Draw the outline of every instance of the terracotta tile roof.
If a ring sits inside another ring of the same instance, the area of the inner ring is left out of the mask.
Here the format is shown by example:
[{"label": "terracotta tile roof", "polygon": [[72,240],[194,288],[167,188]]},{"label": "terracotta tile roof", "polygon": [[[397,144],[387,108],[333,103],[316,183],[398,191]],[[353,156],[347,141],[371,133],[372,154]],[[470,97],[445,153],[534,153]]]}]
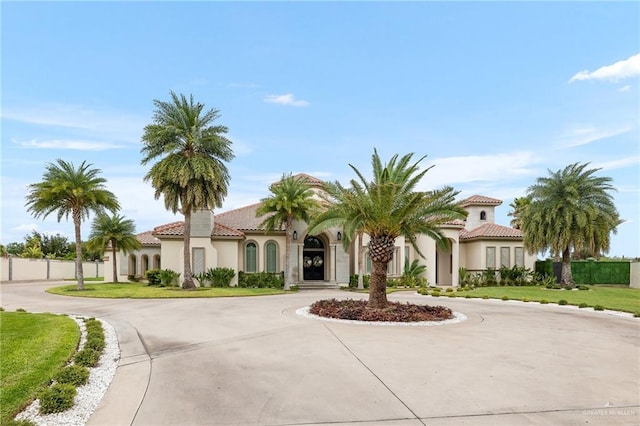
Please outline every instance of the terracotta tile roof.
[{"label": "terracotta tile roof", "polygon": [[179,222],[174,222],[167,224],[161,225],[154,228],[152,232],[153,235],[161,235],[165,236],[170,235],[183,235],[184,225],[184,221],[177,221]]},{"label": "terracotta tile roof", "polygon": [[[150,234],[161,236],[182,236],[184,232],[184,222],[173,222],[173,223],[162,225],[155,228]],[[243,237],[244,233],[219,223],[214,223],[214,228],[212,232],[212,236],[225,237]]]},{"label": "terracotta tile roof", "polygon": [[136,235],[137,240],[144,246],[153,245],[160,245],[160,240],[153,236],[152,231],[145,231],[147,232],[140,233]]},{"label": "terracotta tile roof", "polygon": [[492,205],[496,206],[502,204],[502,200],[497,199],[489,197],[478,195],[473,195],[461,201],[459,204],[462,207],[473,205]]},{"label": "terracotta tile roof", "polygon": [[466,240],[482,238],[501,239],[522,239],[522,232],[517,229],[491,223],[487,223],[470,231],[465,230],[461,230],[460,235],[460,240]]},{"label": "terracotta tile roof", "polygon": [[217,236],[224,237],[222,236],[231,237],[244,237],[244,233],[235,229],[214,222],[214,229],[211,236]]},{"label": "terracotta tile roof", "polygon": [[443,224],[443,225],[454,226],[459,226],[464,227],[465,223],[465,221],[457,219],[453,219],[455,220],[448,221]]},{"label": "terracotta tile roof", "polygon": [[263,231],[264,227],[260,226],[265,217],[256,217],[256,212],[261,203],[256,203],[251,205],[221,213],[214,216],[214,223],[218,223],[232,229],[243,231]]}]

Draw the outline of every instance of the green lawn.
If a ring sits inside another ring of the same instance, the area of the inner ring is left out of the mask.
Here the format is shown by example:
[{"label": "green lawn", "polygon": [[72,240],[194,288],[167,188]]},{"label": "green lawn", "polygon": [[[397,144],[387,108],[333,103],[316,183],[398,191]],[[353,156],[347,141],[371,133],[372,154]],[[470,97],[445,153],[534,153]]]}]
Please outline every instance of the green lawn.
[{"label": "green lawn", "polygon": [[70,285],[54,287],[47,289],[48,293],[67,296],[101,298],[130,298],[134,299],[155,298],[204,298],[221,297],[252,296],[284,294],[285,290],[270,288],[241,288],[237,287],[215,288],[199,288],[195,290],[185,290],[175,287],[161,287],[149,286],[145,283],[137,283],[128,282],[124,283],[105,283],[85,284],[85,290],[79,292],[76,285]]},{"label": "green lawn", "polygon": [[[594,285],[588,290],[553,290],[542,287],[480,287],[473,290],[455,292],[459,298],[470,294],[474,298],[486,295],[490,298],[499,299],[505,296],[513,300],[520,300],[526,298],[533,302],[538,302],[544,298],[551,303],[556,303],[561,300],[565,300],[571,305],[577,305],[585,303],[592,307],[596,305],[600,305],[607,309],[635,313],[640,312],[640,290],[620,287]],[[440,297],[445,297],[449,294],[443,290]]]},{"label": "green lawn", "polygon": [[65,316],[49,314],[35,314],[20,312],[0,312],[0,424],[9,424],[17,413],[37,397],[38,392],[48,385],[53,376],[71,357],[75,351],[80,338],[80,330],[74,320]]}]

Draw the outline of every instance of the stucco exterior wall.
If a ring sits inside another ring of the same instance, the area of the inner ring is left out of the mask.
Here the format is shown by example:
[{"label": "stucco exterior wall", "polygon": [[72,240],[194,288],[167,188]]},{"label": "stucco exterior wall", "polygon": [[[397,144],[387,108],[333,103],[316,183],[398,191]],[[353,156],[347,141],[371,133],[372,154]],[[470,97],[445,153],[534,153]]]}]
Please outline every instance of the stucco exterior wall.
[{"label": "stucco exterior wall", "polygon": [[[468,211],[468,214],[465,225],[465,229],[470,230],[474,229],[478,227],[487,223],[495,223],[495,206],[468,206],[464,209]],[[483,210],[486,214],[486,219],[481,221],[480,217]]]},{"label": "stucco exterior wall", "polygon": [[[0,278],[1,282],[16,281],[43,280],[55,280],[72,279],[76,277],[76,262],[72,260],[34,259],[11,257],[2,257],[0,263]],[[83,262],[83,274],[85,278],[104,277],[104,262]]]},{"label": "stucco exterior wall", "polygon": [[630,264],[630,288],[633,288],[640,289],[640,262],[634,262]]},{"label": "stucco exterior wall", "polygon": [[233,269],[236,273],[231,283],[232,286],[237,286],[238,282],[238,267],[240,260],[238,257],[238,247],[242,243],[237,240],[218,240],[213,243],[213,248],[215,248],[217,255],[217,263],[214,267],[224,267]]}]

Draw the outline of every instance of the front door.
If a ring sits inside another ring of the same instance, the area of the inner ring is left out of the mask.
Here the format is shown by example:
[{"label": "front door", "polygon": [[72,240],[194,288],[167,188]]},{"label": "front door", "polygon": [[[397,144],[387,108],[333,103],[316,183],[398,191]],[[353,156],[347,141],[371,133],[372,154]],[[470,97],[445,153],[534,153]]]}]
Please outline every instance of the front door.
[{"label": "front door", "polygon": [[323,242],[317,237],[310,236],[305,239],[303,253],[303,279],[306,281],[324,281],[325,272],[325,255]]}]

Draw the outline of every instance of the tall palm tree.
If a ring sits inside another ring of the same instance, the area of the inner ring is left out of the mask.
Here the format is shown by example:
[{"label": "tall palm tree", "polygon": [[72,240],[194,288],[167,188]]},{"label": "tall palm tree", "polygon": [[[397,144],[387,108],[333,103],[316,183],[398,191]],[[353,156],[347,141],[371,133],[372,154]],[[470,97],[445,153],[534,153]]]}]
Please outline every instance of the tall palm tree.
[{"label": "tall palm tree", "polygon": [[621,222],[611,194],[616,189],[611,185],[612,178],[594,176],[599,169],[586,169],[589,163],[575,163],[555,172],[549,171],[549,177],[539,177],[534,185],[528,187],[528,196],[531,200],[529,207],[524,211],[521,220],[525,246],[530,253],[549,250],[553,253],[561,253],[562,261],[561,284],[570,287],[575,284],[571,272],[571,250],[579,251],[586,247],[595,250],[609,250],[609,234],[614,231]]},{"label": "tall palm tree", "polygon": [[57,164],[47,163],[42,182],[29,185],[26,201],[27,210],[37,218],[45,218],[53,212],[57,212],[57,219],[59,223],[64,216],[67,220],[70,214],[74,223],[76,256],[76,272],[78,283],[78,290],[84,290],[84,284],[81,227],[82,220],[89,217],[90,212],[101,212],[106,209],[114,213],[119,210],[120,206],[115,195],[104,187],[105,179],[98,176],[102,171],[84,162],[76,169],[72,163],[57,158]]},{"label": "tall palm tree", "polygon": [[311,222],[309,232],[314,233],[326,228],[341,225],[344,229],[344,237],[350,241],[360,230],[369,235],[370,239],[368,249],[373,268],[370,279],[368,307],[381,309],[387,306],[386,288],[387,264],[392,260],[396,238],[403,234],[419,254],[423,256],[417,244],[417,236],[421,234],[429,236],[442,245],[446,240],[439,230],[439,225],[455,219],[464,219],[467,213],[455,201],[456,192],[450,187],[428,192],[416,191],[416,187],[426,173],[433,166],[419,171],[419,164],[426,157],[421,157],[417,162],[411,163],[413,153],[400,157],[396,154],[386,164],[382,164],[376,149],[372,156],[373,180],[368,181],[359,170],[350,164],[359,179],[350,181],[352,187],[346,188],[338,183],[327,186],[328,195],[335,202]]},{"label": "tall palm tree", "polygon": [[171,102],[154,100],[155,110],[152,124],[146,125],[142,139],[144,145],[141,151],[144,157],[140,162],[144,165],[155,159],[159,159],[144,177],[145,182],[150,181],[155,190],[155,199],[164,196],[165,208],[175,213],[179,211],[184,215],[184,242],[183,246],[184,274],[183,289],[194,289],[190,256],[191,216],[194,211],[201,209],[211,209],[222,206],[222,202],[227,193],[230,176],[225,162],[234,158],[231,146],[232,142],[224,135],[228,132],[227,127],[213,124],[219,117],[219,111],[215,109],[204,110],[204,104],[195,102],[192,95],[188,98],[171,92]]},{"label": "tall palm tree", "polygon": [[117,251],[119,250],[126,254],[134,251],[142,247],[135,235],[135,225],[133,221],[117,214],[111,216],[101,213],[97,215],[92,223],[91,231],[87,245],[88,249],[94,251],[104,254],[106,247],[110,244],[112,250],[113,262],[113,281],[118,283],[117,262]]},{"label": "tall palm tree", "polygon": [[304,176],[293,176],[289,174],[284,174],[280,181],[270,186],[271,195],[261,200],[261,205],[256,211],[256,217],[267,216],[261,224],[267,233],[284,228],[286,237],[285,256],[285,289],[289,289],[293,280],[290,257],[293,234],[293,223],[297,220],[309,222],[311,217],[319,207],[319,201],[314,198],[314,191]]},{"label": "tall palm tree", "polygon": [[521,229],[521,218],[525,209],[528,207],[532,200],[528,197],[517,197],[508,205],[513,209],[507,214],[513,218],[510,222],[511,226],[516,229]]}]

